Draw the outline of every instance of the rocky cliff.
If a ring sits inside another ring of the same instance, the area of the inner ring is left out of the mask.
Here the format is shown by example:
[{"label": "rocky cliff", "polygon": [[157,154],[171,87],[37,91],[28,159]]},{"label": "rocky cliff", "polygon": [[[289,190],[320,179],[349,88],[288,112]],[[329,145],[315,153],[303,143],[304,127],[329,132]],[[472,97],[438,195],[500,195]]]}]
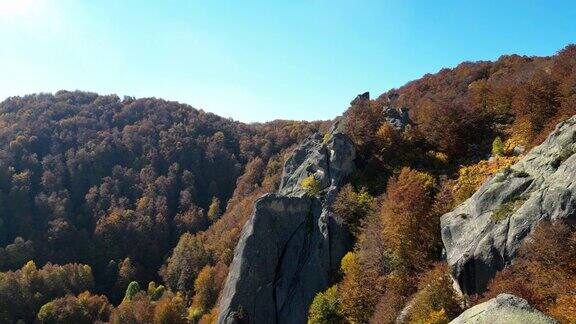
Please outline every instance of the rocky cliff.
[{"label": "rocky cliff", "polygon": [[519,162],[485,182],[474,195],[451,212],[441,217],[442,238],[445,248],[447,261],[452,268],[453,274],[464,293],[480,293],[484,291],[490,279],[506,265],[513,261],[519,246],[539,222],[545,220],[566,219],[574,221],[576,217],[576,158],[573,154],[576,150],[576,116],[558,125],[540,146],[533,149]]},{"label": "rocky cliff", "polygon": [[[220,304],[219,323],[306,323],[308,308],[316,293],[326,289],[331,283],[333,276],[338,270],[341,258],[351,246],[351,237],[343,223],[329,208],[343,180],[354,168],[355,149],[353,143],[339,128],[338,122],[325,138],[318,134],[310,138],[294,151],[285,164],[279,193],[265,195],[256,202],[252,216],[243,229],[223,292]],[[310,197],[301,186],[301,180],[313,174],[322,189],[319,197]]]},{"label": "rocky cliff", "polygon": [[509,294],[500,294],[497,297],[468,309],[450,323],[451,324],[497,323],[518,324],[532,323],[533,324],[553,324],[558,322],[530,306],[526,300]]}]

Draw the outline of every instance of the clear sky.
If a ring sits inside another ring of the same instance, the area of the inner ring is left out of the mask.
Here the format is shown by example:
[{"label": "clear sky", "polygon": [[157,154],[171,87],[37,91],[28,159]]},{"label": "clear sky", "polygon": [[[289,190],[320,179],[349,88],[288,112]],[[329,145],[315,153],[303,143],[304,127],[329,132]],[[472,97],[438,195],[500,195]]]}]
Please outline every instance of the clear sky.
[{"label": "clear sky", "polygon": [[187,0],[141,1],[128,0],[0,0],[0,101],[9,96],[66,89],[142,97],[158,97],[182,102],[227,117],[243,121],[263,121],[275,119],[329,119],[342,113],[356,94],[369,90],[373,97],[425,74],[469,60],[494,60],[502,54],[551,55],[569,43],[576,42],[576,1],[409,1],[299,0],[289,1],[211,0],[201,1]]}]

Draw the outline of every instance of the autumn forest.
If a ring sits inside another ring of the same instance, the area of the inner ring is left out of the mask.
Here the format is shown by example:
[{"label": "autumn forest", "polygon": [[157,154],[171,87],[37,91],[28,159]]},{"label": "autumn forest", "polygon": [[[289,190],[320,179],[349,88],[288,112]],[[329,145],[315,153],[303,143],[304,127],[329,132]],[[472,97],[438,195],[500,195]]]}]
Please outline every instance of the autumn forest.
[{"label": "autumn forest", "polygon": [[[37,94],[9,98],[0,104],[0,324],[21,320],[26,323],[216,323],[218,316],[218,303],[242,229],[260,195],[278,190],[284,163],[293,150],[314,133],[327,134],[334,120],[313,122],[280,120],[249,124],[227,119],[180,103],[153,98],[134,98],[75,91],[60,91],[53,94]],[[449,267],[444,260],[439,218],[469,198],[487,179],[518,161],[532,148],[541,143],[559,123],[576,114],[576,45],[569,45],[551,57],[501,56],[497,61],[464,62],[453,68],[440,70],[373,98],[360,95],[339,117],[356,149],[355,170],[340,188],[332,208],[352,233],[354,245],[341,261],[341,269],[331,280],[333,285],[318,294],[309,308],[308,323],[393,323],[400,316],[408,323],[447,323],[468,308],[507,291],[525,299],[537,309],[567,324],[576,322],[576,232],[571,222],[542,222],[534,232],[535,239],[524,243],[515,262],[498,273],[483,293],[463,296],[454,290]],[[407,113],[400,127],[391,123],[386,113],[390,109]]]}]

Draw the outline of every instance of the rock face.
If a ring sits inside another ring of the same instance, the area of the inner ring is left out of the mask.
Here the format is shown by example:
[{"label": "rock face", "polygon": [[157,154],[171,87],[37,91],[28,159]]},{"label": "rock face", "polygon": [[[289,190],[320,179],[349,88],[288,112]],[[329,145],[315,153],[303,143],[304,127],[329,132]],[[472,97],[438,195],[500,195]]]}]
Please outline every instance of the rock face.
[{"label": "rock face", "polygon": [[[256,202],[252,216],[243,229],[222,295],[218,323],[306,323],[308,308],[316,293],[326,289],[332,283],[331,279],[338,270],[341,258],[351,248],[351,236],[342,221],[329,210],[341,183],[354,167],[355,150],[352,142],[339,128],[337,123],[325,138],[318,134],[310,138],[294,151],[285,164],[280,188],[277,194],[267,194]],[[300,182],[312,173],[323,188],[321,198],[309,197],[301,187]]]},{"label": "rock face", "polygon": [[494,176],[484,183],[474,195],[451,212],[441,217],[442,238],[446,253],[446,258],[463,293],[480,293],[485,291],[488,282],[496,273],[513,260],[520,244],[542,220],[566,219],[573,222],[576,218],[576,154],[576,115],[570,119],[560,124],[556,128],[542,144],[532,150],[520,161],[508,169]]},{"label": "rock face", "polygon": [[[409,112],[408,108],[403,107],[399,109],[394,106],[398,97],[398,93],[392,93],[388,95],[388,96],[386,101],[382,107],[382,114],[387,123],[398,130],[403,131],[406,126],[410,124]],[[363,104],[367,104],[370,99],[370,95],[368,91],[364,93],[359,95],[353,100],[350,103],[351,106]]]},{"label": "rock face", "polygon": [[552,324],[558,322],[530,306],[526,300],[509,294],[500,294],[497,297],[468,309],[450,323],[451,324],[495,323],[520,324],[530,323],[533,324]]},{"label": "rock face", "polygon": [[369,100],[370,99],[370,95],[369,92],[364,92],[366,93],[359,94],[355,99],[350,102],[350,105],[355,105]]},{"label": "rock face", "polygon": [[327,193],[332,193],[342,181],[354,168],[355,149],[353,143],[343,132],[338,121],[332,128],[328,135],[324,139],[320,134],[316,134],[309,138],[295,150],[287,160],[284,166],[279,193],[281,195],[301,195],[305,192],[300,185],[300,182],[309,175],[313,174]]},{"label": "rock face", "polygon": [[407,108],[396,109],[391,106],[383,106],[383,110],[386,121],[395,128],[399,130],[404,130],[409,123],[409,117]]}]

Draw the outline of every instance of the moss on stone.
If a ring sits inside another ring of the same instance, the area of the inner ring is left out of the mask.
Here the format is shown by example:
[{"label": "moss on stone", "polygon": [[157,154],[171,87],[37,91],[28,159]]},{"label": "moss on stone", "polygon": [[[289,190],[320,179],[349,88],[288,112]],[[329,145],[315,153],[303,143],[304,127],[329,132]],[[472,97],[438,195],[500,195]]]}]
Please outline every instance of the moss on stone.
[{"label": "moss on stone", "polygon": [[507,202],[500,205],[495,209],[490,217],[492,221],[497,222],[505,219],[509,217],[517,210],[521,207],[528,198],[528,195],[521,195]]}]

